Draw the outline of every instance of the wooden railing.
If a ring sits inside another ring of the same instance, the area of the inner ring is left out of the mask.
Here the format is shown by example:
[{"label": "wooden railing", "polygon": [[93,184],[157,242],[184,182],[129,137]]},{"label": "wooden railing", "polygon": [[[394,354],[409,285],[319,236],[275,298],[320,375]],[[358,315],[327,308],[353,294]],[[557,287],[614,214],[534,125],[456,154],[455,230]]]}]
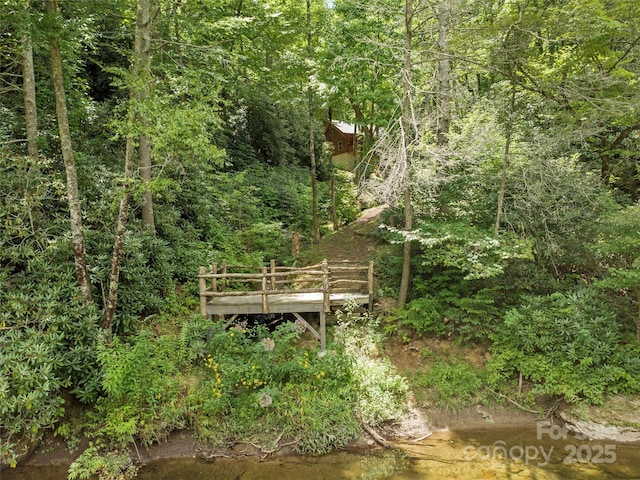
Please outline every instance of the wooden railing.
[{"label": "wooden railing", "polygon": [[368,294],[368,306],[372,307],[374,287],[373,262],[364,265],[353,262],[338,262],[329,264],[325,259],[319,264],[303,267],[289,267],[277,266],[273,259],[268,266],[228,265],[224,260],[220,265],[214,264],[209,268],[199,267],[199,282],[200,304],[202,314],[207,316],[207,303],[217,297],[248,296],[260,295],[262,299],[263,313],[269,313],[269,296],[289,293],[322,293],[323,311],[328,312],[331,308],[332,294]]}]

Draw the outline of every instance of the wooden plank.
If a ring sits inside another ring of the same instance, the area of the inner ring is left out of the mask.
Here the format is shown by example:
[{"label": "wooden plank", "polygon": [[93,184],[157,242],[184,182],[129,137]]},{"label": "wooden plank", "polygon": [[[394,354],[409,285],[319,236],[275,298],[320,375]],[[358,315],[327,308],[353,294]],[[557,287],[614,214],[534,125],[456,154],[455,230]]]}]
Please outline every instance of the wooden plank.
[{"label": "wooden plank", "polygon": [[[203,317],[207,317],[207,299],[206,295],[207,285],[207,279],[201,276],[199,278],[200,307],[200,312]],[[200,274],[206,272],[206,267],[200,267],[199,270]]]},{"label": "wooden plank", "polygon": [[325,258],[322,263],[324,275],[323,276],[323,297],[324,311],[330,311],[330,295],[329,288],[330,290],[329,281],[328,261]]},{"label": "wooden plank", "polygon": [[266,267],[263,267],[262,270],[263,277],[262,280],[262,304],[263,312],[264,314],[269,313],[269,308],[267,294],[267,271]]},{"label": "wooden plank", "polygon": [[276,268],[275,261],[273,258],[270,262],[271,272],[271,286],[274,291],[276,288]]},{"label": "wooden plank", "polygon": [[324,310],[319,313],[320,317],[320,334],[321,352],[325,352],[326,350],[326,323],[325,312]]},{"label": "wooden plank", "polygon": [[[320,328],[318,332],[305,321],[313,335],[320,340],[322,350],[326,350],[326,313],[333,307],[343,306],[349,299],[358,304],[368,304],[372,309],[374,281],[372,260],[366,267],[349,262],[330,265],[326,259],[321,264],[300,268],[275,266],[275,261],[270,261],[269,267],[231,266],[224,261],[219,273],[217,264],[212,265],[210,273],[203,266],[199,270],[200,311],[204,315],[233,315],[232,319],[241,314],[291,313],[298,318],[304,320],[300,313],[307,312],[318,312],[320,316]],[[257,290],[226,291],[231,284],[249,288],[251,283],[256,283]],[[241,273],[233,269],[244,269],[260,273]],[[211,279],[211,289],[207,288],[208,279]],[[221,292],[216,288],[221,284]]]},{"label": "wooden plank", "polygon": [[295,318],[303,322],[307,329],[314,335],[316,339],[320,340],[322,338],[321,337],[317,330],[312,326],[297,312],[292,312],[295,317]]},{"label": "wooden plank", "polygon": [[243,273],[234,273],[218,274],[208,273],[202,274],[203,277],[208,278],[217,278],[240,279],[245,279],[249,280],[262,279],[263,276],[271,277],[272,275],[276,277],[288,277],[297,274],[309,276],[321,276],[325,274],[325,271],[321,270],[306,271],[300,270],[301,271],[281,272],[276,272],[272,274],[268,273],[259,273],[255,274]]}]

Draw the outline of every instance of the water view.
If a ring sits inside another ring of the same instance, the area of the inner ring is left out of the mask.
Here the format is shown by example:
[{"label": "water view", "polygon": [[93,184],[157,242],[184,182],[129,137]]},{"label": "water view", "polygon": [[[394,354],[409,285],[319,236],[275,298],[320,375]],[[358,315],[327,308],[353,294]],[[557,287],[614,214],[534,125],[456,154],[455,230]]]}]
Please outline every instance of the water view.
[{"label": "water view", "polygon": [[[610,442],[581,440],[573,436],[558,435],[555,431],[541,433],[536,428],[500,429],[468,431],[457,433],[445,430],[436,432],[430,437],[417,443],[411,442],[399,443],[396,450],[346,450],[319,457],[297,456],[275,456],[261,461],[256,458],[233,459],[220,457],[209,460],[190,458],[159,460],[141,468],[138,475],[139,480],[223,480],[227,479],[248,480],[254,479],[275,480],[365,479],[369,480],[444,479],[476,480],[480,478],[521,480],[530,479],[542,480],[593,479],[640,479],[640,445],[615,444]],[[24,480],[28,479],[57,480],[66,479],[66,467],[21,467],[0,473],[0,480]]]}]

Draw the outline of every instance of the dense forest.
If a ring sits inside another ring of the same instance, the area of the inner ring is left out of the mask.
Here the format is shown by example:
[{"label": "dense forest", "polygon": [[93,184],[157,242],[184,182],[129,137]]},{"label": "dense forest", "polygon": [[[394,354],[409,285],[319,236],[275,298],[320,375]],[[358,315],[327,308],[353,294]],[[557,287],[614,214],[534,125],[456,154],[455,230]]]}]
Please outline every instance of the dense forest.
[{"label": "dense forest", "polygon": [[[464,346],[485,345],[492,356],[482,372],[462,364],[439,365],[460,382],[454,395],[497,400],[506,397],[528,406],[543,397],[598,404],[612,394],[640,393],[640,3],[635,0],[115,0],[3,0],[0,11],[0,464],[14,465],[25,448],[48,430],[66,439],[71,449],[85,435],[92,443],[70,470],[70,479],[135,473],[128,452],[133,442],[151,444],[182,428],[218,446],[242,437],[271,450],[286,440],[300,453],[322,453],[346,443],[360,431],[401,415],[409,384],[385,361],[366,354],[387,335],[433,336]],[[288,322],[271,331],[260,325],[227,330],[198,316],[197,267],[224,260],[259,266],[273,258],[287,266],[295,261],[289,245],[294,231],[309,245],[355,219],[363,207],[387,203],[383,227],[376,232],[378,295],[396,299],[395,307],[373,317],[344,311],[331,334],[330,356],[296,346],[301,332]],[[352,173],[334,168],[322,125],[333,118],[357,125],[361,140],[358,165]]]}]

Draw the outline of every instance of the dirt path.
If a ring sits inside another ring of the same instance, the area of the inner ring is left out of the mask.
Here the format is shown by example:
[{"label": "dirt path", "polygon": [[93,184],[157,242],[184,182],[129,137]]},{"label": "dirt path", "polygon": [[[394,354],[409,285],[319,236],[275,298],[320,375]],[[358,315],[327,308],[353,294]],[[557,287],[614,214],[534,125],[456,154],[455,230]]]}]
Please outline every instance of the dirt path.
[{"label": "dirt path", "polygon": [[311,246],[309,250],[302,254],[302,264],[314,263],[325,258],[330,262],[344,261],[363,262],[373,259],[376,241],[374,234],[381,222],[380,217],[385,208],[384,206],[378,206],[363,211],[355,221],[336,232],[322,238],[318,244]]}]

